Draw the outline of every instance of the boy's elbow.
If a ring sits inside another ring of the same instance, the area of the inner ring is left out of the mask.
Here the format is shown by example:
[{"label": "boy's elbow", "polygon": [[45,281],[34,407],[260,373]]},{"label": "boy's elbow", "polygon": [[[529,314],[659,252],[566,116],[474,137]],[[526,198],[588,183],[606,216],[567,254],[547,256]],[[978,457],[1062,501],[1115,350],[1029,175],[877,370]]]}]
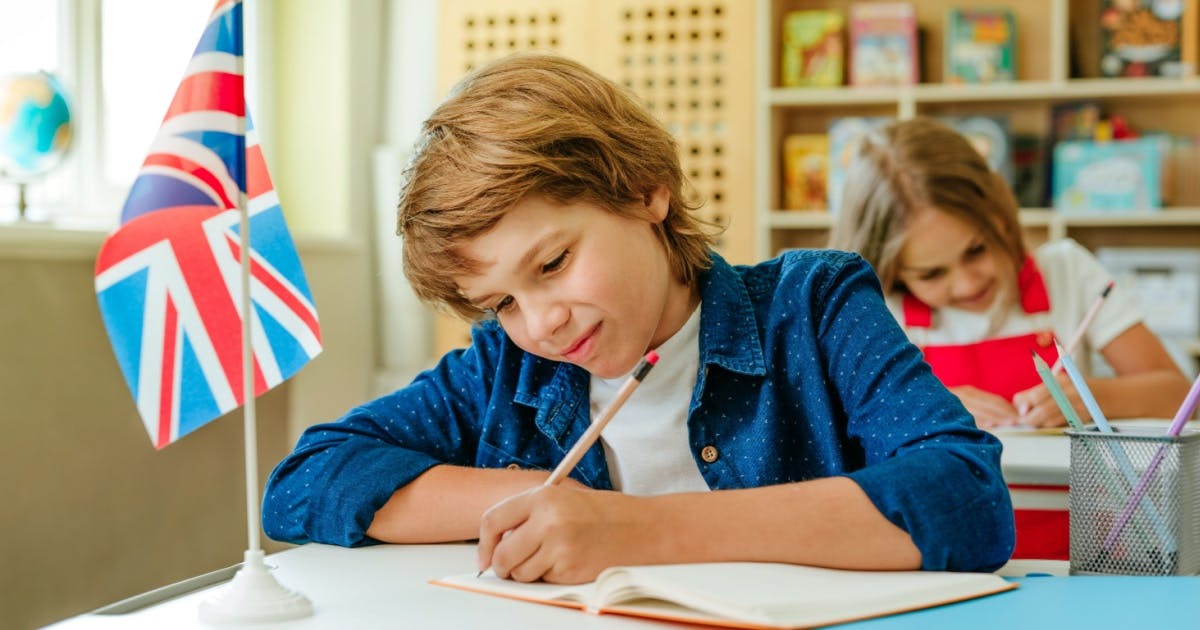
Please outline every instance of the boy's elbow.
[{"label": "boy's elbow", "polygon": [[981,571],[990,572],[999,568],[1009,561],[1015,547],[1016,536],[1013,510],[1007,488],[1003,484],[989,497],[984,497],[969,510],[976,515],[974,519],[964,519],[962,524],[970,528],[959,537],[960,549],[956,558],[949,559],[949,569],[960,571]]},{"label": "boy's elbow", "polygon": [[262,507],[261,523],[264,534],[271,540],[295,544],[303,544],[311,541],[301,525],[303,521],[302,511],[299,506],[291,502],[281,500],[287,493],[269,483],[265,492]]}]

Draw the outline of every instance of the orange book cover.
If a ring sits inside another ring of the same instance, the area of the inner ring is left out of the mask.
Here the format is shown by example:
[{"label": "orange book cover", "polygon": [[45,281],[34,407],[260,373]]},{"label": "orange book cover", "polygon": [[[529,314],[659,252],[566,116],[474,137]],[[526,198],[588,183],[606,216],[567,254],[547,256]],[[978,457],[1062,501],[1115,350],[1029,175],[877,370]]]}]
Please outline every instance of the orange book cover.
[{"label": "orange book cover", "polygon": [[828,202],[826,192],[829,168],[829,137],[825,134],[791,134],[784,139],[784,193],[783,198],[785,210],[828,210]]}]

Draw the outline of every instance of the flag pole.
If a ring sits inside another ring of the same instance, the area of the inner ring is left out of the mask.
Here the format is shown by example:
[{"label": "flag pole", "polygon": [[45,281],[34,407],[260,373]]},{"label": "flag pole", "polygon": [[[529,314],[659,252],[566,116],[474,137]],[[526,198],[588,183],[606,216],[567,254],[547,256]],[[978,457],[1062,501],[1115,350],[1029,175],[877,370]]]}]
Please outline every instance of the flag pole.
[{"label": "flag pole", "polygon": [[[244,106],[244,112],[237,124],[243,146],[236,158],[237,177],[240,183],[238,195],[240,278],[241,342],[244,444],[248,547],[244,554],[243,564],[229,584],[201,603],[198,612],[201,620],[208,623],[245,623],[279,621],[308,617],[314,614],[311,603],[304,595],[283,587],[268,570],[261,547],[259,523],[260,517],[258,482],[256,402],[254,382],[254,364],[252,336],[253,306],[251,299],[250,270],[250,243],[251,239],[247,200],[248,176],[246,165],[246,121],[250,109]],[[243,53],[238,59],[242,81],[242,97],[245,104],[244,71],[244,18],[236,29],[237,49]]]}]

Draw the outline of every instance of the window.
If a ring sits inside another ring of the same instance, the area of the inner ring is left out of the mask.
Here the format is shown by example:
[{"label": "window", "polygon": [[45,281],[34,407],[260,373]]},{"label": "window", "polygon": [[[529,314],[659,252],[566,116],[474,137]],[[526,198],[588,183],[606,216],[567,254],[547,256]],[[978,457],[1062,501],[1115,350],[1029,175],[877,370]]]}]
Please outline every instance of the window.
[{"label": "window", "polygon": [[[45,70],[56,74],[70,95],[75,132],[68,156],[56,170],[26,187],[31,217],[52,219],[62,227],[115,228],[124,199],[172,98],[216,0],[40,0],[36,2],[0,2],[0,74]],[[0,221],[15,217],[16,185],[0,180]]]}]

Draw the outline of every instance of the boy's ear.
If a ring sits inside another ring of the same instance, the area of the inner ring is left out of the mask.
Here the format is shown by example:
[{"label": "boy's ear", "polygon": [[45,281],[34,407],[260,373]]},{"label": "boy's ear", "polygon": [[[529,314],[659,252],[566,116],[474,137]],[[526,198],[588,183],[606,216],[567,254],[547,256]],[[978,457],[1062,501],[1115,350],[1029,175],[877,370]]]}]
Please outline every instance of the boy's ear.
[{"label": "boy's ear", "polygon": [[666,219],[669,208],[670,196],[670,190],[664,185],[659,185],[644,195],[644,203],[654,223],[660,223]]}]

